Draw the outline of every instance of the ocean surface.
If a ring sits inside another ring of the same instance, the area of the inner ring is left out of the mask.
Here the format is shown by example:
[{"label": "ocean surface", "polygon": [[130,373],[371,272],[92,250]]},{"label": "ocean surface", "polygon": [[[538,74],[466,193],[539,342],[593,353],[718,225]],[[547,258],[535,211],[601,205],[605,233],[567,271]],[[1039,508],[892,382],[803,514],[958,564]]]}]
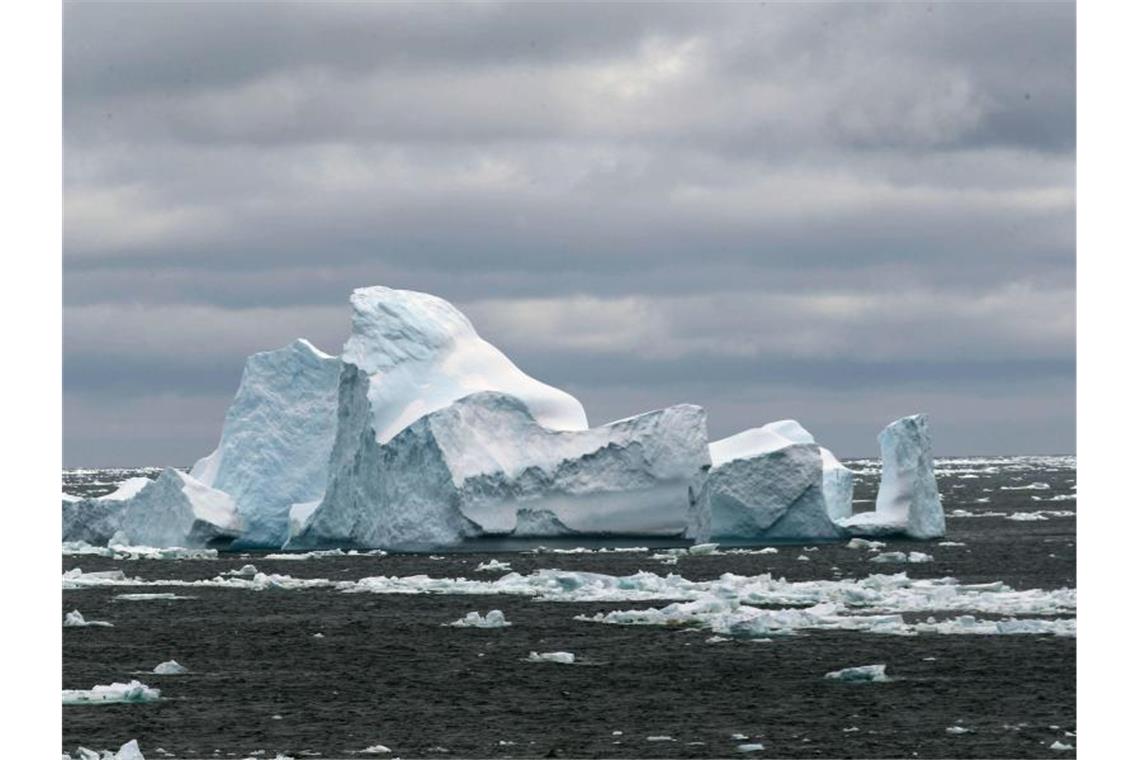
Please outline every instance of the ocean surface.
[{"label": "ocean surface", "polygon": [[[632,540],[618,553],[576,541],[540,549],[407,555],[340,554],[278,559],[254,552],[193,559],[131,558],[65,553],[61,616],[73,610],[113,625],[63,628],[63,690],[137,680],[162,691],[160,700],[141,703],[65,705],[61,748],[106,750],[136,738],[146,758],[291,757],[1066,757],[1077,747],[1075,693],[1075,460],[1070,457],[939,459],[937,473],[949,525],[945,539],[929,542],[892,541],[882,548],[789,544],[692,554]],[[138,471],[65,471],[64,490],[95,496]],[[877,461],[847,462],[857,473],[856,510],[873,509]],[[847,682],[825,674],[870,663],[886,665],[885,682]],[[501,610],[510,626],[486,629],[449,626],[472,611]],[[530,653],[571,652],[575,664],[528,661]],[[171,658],[189,669],[184,675],[157,675],[152,668]],[[908,563],[875,561],[888,552],[905,552]],[[380,744],[391,754],[361,752]]]}]

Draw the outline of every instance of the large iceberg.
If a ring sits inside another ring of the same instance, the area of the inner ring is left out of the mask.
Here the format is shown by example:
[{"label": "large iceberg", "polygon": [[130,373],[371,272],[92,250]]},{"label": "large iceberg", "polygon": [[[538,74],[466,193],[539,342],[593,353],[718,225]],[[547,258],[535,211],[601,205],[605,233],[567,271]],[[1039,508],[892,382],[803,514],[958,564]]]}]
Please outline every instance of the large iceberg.
[{"label": "large iceberg", "polygon": [[477,333],[466,317],[450,303],[429,294],[373,286],[352,292],[352,331],[340,357],[325,354],[303,339],[249,358],[216,449],[186,473],[168,468],[155,480],[133,479],[108,496],[84,499],[63,495],[63,541],[165,547],[374,547],[428,550],[482,537],[653,536],[694,539],[825,540],[855,535],[901,534],[926,539],[944,534],[944,521],[932,470],[925,416],[896,421],[879,435],[885,464],[876,512],[851,516],[853,474],[795,420],[781,420],[709,444],[704,410],[683,404],[589,428],[583,406],[570,394],[531,378]]},{"label": "large iceberg", "polygon": [[854,534],[867,536],[900,535],[918,539],[929,539],[945,536],[945,518],[935,479],[927,415],[915,414],[892,422],[879,434],[882,462],[882,473],[874,512],[858,513],[839,522]]},{"label": "large iceberg", "polygon": [[412,548],[449,545],[480,536],[623,535],[697,536],[707,520],[697,497],[709,460],[704,411],[697,407],[683,404],[584,431],[553,430],[539,423],[522,399],[496,392],[474,393],[420,418],[384,444],[379,441],[371,426],[369,378],[347,362],[342,377],[342,413],[326,496],[290,547],[349,545]]},{"label": "large iceberg", "polygon": [[328,463],[336,433],[338,388],[341,360],[322,352],[302,338],[281,349],[254,354],[247,361],[238,391],[228,411],[217,450],[196,462],[190,474],[204,484],[229,494],[245,523],[245,531],[238,544],[279,548],[289,536],[290,510],[297,504],[320,502],[327,481]]}]

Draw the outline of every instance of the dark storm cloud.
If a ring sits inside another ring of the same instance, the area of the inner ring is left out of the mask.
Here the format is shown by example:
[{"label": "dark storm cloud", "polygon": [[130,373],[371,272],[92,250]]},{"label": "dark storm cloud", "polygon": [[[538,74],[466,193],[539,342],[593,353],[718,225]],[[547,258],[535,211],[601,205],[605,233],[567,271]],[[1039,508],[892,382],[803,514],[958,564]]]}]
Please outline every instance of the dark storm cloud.
[{"label": "dark storm cloud", "polygon": [[[901,415],[911,402],[953,418],[950,442],[967,452],[983,426],[1008,423],[1000,441],[1014,449],[1072,450],[1075,82],[1074,9],[1071,4],[757,4],[67,3],[65,7],[65,421],[68,461],[185,460],[209,448],[246,354],[305,335],[334,353],[347,330],[346,294],[353,286],[380,283],[435,292],[464,306],[482,332],[528,369],[581,395],[597,421],[680,400],[708,405],[713,429],[799,414],[827,441],[866,440],[894,397]],[[113,420],[146,415],[149,428],[131,428]]]}]

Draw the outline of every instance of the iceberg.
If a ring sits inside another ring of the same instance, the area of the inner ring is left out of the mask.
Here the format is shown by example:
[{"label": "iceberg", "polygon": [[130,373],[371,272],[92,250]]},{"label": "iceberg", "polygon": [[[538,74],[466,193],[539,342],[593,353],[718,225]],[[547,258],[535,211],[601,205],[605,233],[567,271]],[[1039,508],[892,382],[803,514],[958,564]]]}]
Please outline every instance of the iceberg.
[{"label": "iceberg", "polygon": [[849,682],[884,682],[889,680],[885,672],[886,668],[884,664],[871,665],[845,668],[827,673],[824,678]]},{"label": "iceberg", "polygon": [[339,357],[326,354],[304,339],[249,357],[214,451],[197,461],[188,473],[166,468],[153,480],[134,477],[103,498],[63,497],[63,541],[113,556],[168,556],[170,546],[193,552],[212,548],[433,550],[487,537],[665,537],[703,542],[716,539],[824,541],[859,535],[943,536],[944,519],[932,468],[925,415],[902,418],[879,434],[885,465],[875,512],[852,515],[854,474],[795,420],[780,420],[709,444],[704,409],[685,403],[590,427],[582,404],[570,394],[529,376],[480,335],[456,306],[427,293],[378,286],[355,289],[351,295],[352,329]]},{"label": "iceberg", "polygon": [[174,660],[169,660],[159,664],[151,671],[155,674],[164,675],[178,675],[187,673],[188,669]]},{"label": "iceberg", "polygon": [[915,414],[892,422],[879,435],[882,460],[882,474],[874,512],[861,512],[838,521],[854,534],[869,536],[901,535],[917,539],[939,538],[945,536],[945,517],[935,478],[927,418],[926,414]]},{"label": "iceberg", "polygon": [[469,612],[466,616],[450,623],[446,624],[451,627],[464,628],[500,628],[512,625],[509,621],[506,620],[504,615],[499,609],[493,609],[484,616],[476,611]]},{"label": "iceberg", "polygon": [[575,656],[573,653],[560,651],[554,652],[539,653],[532,650],[526,659],[529,662],[547,662],[561,664],[575,664]]},{"label": "iceberg", "polygon": [[385,444],[372,431],[367,377],[347,362],[341,378],[341,417],[326,497],[288,547],[343,545],[407,549],[454,545],[479,536],[636,535],[696,537],[707,520],[697,497],[709,460],[704,410],[692,405],[680,405],[585,430],[554,430],[539,423],[520,399],[497,392],[477,392],[418,419]]},{"label": "iceberg", "polygon": [[65,615],[63,627],[113,627],[112,623],[106,621],[88,620],[77,610],[73,610]]},{"label": "iceberg", "polygon": [[133,545],[155,547],[203,547],[213,544],[228,544],[242,533],[242,523],[232,499],[228,494],[205,485],[186,473],[168,467],[154,480],[140,478],[135,480],[147,481],[124,498],[116,497],[123,489],[105,497],[63,503],[63,541],[95,544]]},{"label": "iceberg", "polygon": [[100,753],[82,746],[78,747],[74,756],[63,753],[64,760],[145,760],[137,741],[131,740],[121,746],[117,752],[104,751]]},{"label": "iceberg", "polygon": [[[852,474],[828,452],[828,457],[804,428],[793,420],[782,420],[710,443],[709,449],[712,466],[701,498],[708,501],[711,524],[708,533],[715,538],[785,539],[819,540],[841,538],[846,534],[834,521],[834,515],[850,514]],[[834,462],[829,475],[828,458]]]},{"label": "iceberg", "polygon": [[89,690],[62,690],[62,700],[64,705],[87,704],[140,703],[157,701],[160,697],[160,690],[151,688],[136,680],[132,680],[128,683],[113,683],[109,685],[97,685]]},{"label": "iceberg", "polygon": [[341,360],[322,352],[305,339],[297,339],[284,348],[255,354],[247,359],[239,387],[226,415],[218,448],[194,464],[190,474],[203,484],[229,494],[246,526],[235,547],[278,548],[289,538],[290,512],[296,506],[319,501],[325,490],[329,458],[336,432],[338,388]]}]

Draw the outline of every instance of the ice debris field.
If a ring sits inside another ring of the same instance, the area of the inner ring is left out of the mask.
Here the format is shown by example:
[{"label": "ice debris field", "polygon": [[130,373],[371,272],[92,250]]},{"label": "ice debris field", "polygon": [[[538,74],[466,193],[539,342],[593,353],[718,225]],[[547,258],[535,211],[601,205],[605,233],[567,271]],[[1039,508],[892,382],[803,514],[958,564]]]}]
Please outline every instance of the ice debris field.
[{"label": "ice debris field", "polygon": [[945,519],[935,477],[927,417],[919,413],[894,421],[878,435],[883,461],[874,509],[854,511],[851,471],[795,420],[780,420],[716,441],[708,440],[705,411],[685,403],[590,428],[583,405],[568,393],[529,377],[484,338],[454,305],[429,294],[378,286],[357,289],[351,294],[352,330],[340,356],[326,354],[305,340],[249,357],[216,449],[185,472],[171,468],[123,482],[114,491],[92,498],[63,495],[63,540],[125,553],[163,557],[175,552],[227,549],[440,549],[487,537],[543,538],[644,536],[690,541],[825,541],[860,536],[929,539],[945,535]]}]

